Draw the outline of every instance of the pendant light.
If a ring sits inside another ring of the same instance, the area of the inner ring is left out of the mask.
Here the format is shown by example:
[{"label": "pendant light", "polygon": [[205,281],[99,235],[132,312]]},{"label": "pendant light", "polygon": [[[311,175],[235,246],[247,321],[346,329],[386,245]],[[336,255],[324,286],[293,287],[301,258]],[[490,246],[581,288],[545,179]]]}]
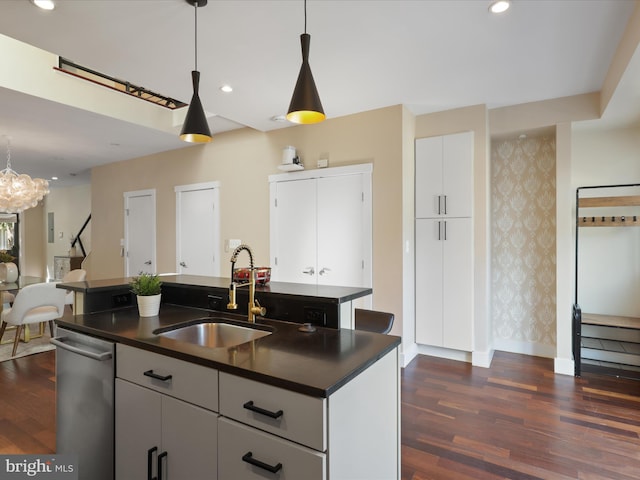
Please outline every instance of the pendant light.
[{"label": "pendant light", "polygon": [[11,168],[11,160],[10,137],[6,137],[7,164],[6,168],[0,172],[0,212],[11,213],[19,213],[26,209],[36,206],[43,197],[49,193],[48,181],[40,178],[32,178],[26,174],[19,174]]},{"label": "pendant light", "polygon": [[302,124],[311,124],[320,122],[325,119],[325,115],[312,74],[308,60],[310,43],[310,35],[306,33],[307,25],[306,0],[304,0],[304,5],[305,33],[300,36],[302,51],[302,64],[286,118],[292,122]]},{"label": "pendant light", "polygon": [[194,6],[195,12],[195,68],[192,72],[193,94],[184,122],[180,136],[181,140],[194,143],[207,143],[211,141],[212,137],[202,105],[199,95],[199,85],[200,73],[197,68],[197,13],[198,7],[203,7],[207,5],[207,0],[186,0],[189,4]]}]

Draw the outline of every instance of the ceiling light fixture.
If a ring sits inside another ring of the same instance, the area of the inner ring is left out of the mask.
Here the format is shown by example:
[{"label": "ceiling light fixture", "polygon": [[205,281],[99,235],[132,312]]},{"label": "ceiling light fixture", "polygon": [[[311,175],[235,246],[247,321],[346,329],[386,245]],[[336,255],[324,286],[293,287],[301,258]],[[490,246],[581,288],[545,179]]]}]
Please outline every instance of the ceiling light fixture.
[{"label": "ceiling light fixture", "polygon": [[304,34],[300,35],[302,51],[302,63],[286,118],[292,122],[302,124],[311,124],[321,122],[326,118],[312,74],[308,60],[310,43],[310,36],[307,32],[307,19],[306,0],[304,0]]},{"label": "ceiling light fixture", "polygon": [[202,105],[199,96],[199,85],[200,73],[197,69],[197,13],[198,7],[203,7],[207,5],[207,0],[186,0],[189,4],[194,6],[195,12],[195,68],[192,72],[193,94],[183,125],[180,138],[185,141],[195,143],[207,143],[211,141],[212,137]]},{"label": "ceiling light fixture", "polygon": [[38,178],[33,179],[29,176],[25,174],[17,174],[11,167],[10,137],[5,137],[7,142],[7,167],[0,172],[0,212],[11,213],[19,213],[28,208],[35,207],[44,196],[49,193],[48,184],[46,180]]},{"label": "ceiling light fixture", "polygon": [[227,84],[220,86],[220,90],[225,93],[229,93],[233,92],[233,88],[229,85]]},{"label": "ceiling light fixture", "polygon": [[489,9],[490,12],[496,14],[502,13],[509,9],[511,4],[510,0],[495,0],[490,4]]},{"label": "ceiling light fixture", "polygon": [[32,3],[36,6],[44,10],[52,10],[55,8],[55,4],[53,0],[32,0]]}]

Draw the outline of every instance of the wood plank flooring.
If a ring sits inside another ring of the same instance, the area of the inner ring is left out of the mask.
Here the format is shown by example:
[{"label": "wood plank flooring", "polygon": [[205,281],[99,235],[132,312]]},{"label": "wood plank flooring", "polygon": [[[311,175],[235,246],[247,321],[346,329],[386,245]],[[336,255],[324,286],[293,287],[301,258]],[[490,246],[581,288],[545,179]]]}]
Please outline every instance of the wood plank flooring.
[{"label": "wood plank flooring", "polygon": [[[498,352],[489,370],[464,363],[424,356],[417,357],[402,373],[402,480],[493,480],[500,479],[531,480],[540,479],[621,480],[640,479],[640,382],[593,375],[577,378],[553,374],[553,360]],[[50,453],[55,451],[55,353],[53,351],[0,363],[0,453]]]},{"label": "wood plank flooring", "polygon": [[440,479],[471,480],[518,479],[529,480],[541,479],[558,480],[571,479],[594,480],[610,479],[623,480],[640,479],[640,382],[593,375],[579,378],[553,374],[553,361],[549,359],[497,352],[489,369],[474,367],[468,364],[430,357],[419,356],[402,373],[402,480]]}]

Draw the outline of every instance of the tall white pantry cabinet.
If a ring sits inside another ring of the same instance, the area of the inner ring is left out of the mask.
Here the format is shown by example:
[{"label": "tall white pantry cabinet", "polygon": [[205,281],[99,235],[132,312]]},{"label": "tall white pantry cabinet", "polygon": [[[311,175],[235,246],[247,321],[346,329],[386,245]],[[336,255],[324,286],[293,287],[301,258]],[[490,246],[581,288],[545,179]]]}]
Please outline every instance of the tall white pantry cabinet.
[{"label": "tall white pantry cabinet", "polygon": [[473,224],[472,220],[473,200],[473,132],[465,132],[457,134],[417,139],[415,145],[415,254],[416,342],[420,344],[470,352],[473,348]]}]

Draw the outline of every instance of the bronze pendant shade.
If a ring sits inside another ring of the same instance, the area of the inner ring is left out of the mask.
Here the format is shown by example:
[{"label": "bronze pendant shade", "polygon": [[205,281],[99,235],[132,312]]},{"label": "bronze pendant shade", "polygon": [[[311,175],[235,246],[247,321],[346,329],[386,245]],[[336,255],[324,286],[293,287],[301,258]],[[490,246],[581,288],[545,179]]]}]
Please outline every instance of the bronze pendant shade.
[{"label": "bronze pendant shade", "polygon": [[325,115],[314,80],[309,63],[310,35],[306,33],[306,0],[305,1],[305,33],[300,36],[302,52],[302,63],[294,91],[286,117],[291,122],[302,124],[311,124],[320,122],[325,119]]},{"label": "bronze pendant shade", "polygon": [[186,0],[189,4],[194,6],[195,10],[195,68],[192,72],[193,95],[186,115],[180,135],[180,138],[185,141],[195,143],[206,143],[211,141],[212,137],[201,101],[199,95],[199,87],[200,73],[197,69],[197,9],[206,5],[208,0]]}]

